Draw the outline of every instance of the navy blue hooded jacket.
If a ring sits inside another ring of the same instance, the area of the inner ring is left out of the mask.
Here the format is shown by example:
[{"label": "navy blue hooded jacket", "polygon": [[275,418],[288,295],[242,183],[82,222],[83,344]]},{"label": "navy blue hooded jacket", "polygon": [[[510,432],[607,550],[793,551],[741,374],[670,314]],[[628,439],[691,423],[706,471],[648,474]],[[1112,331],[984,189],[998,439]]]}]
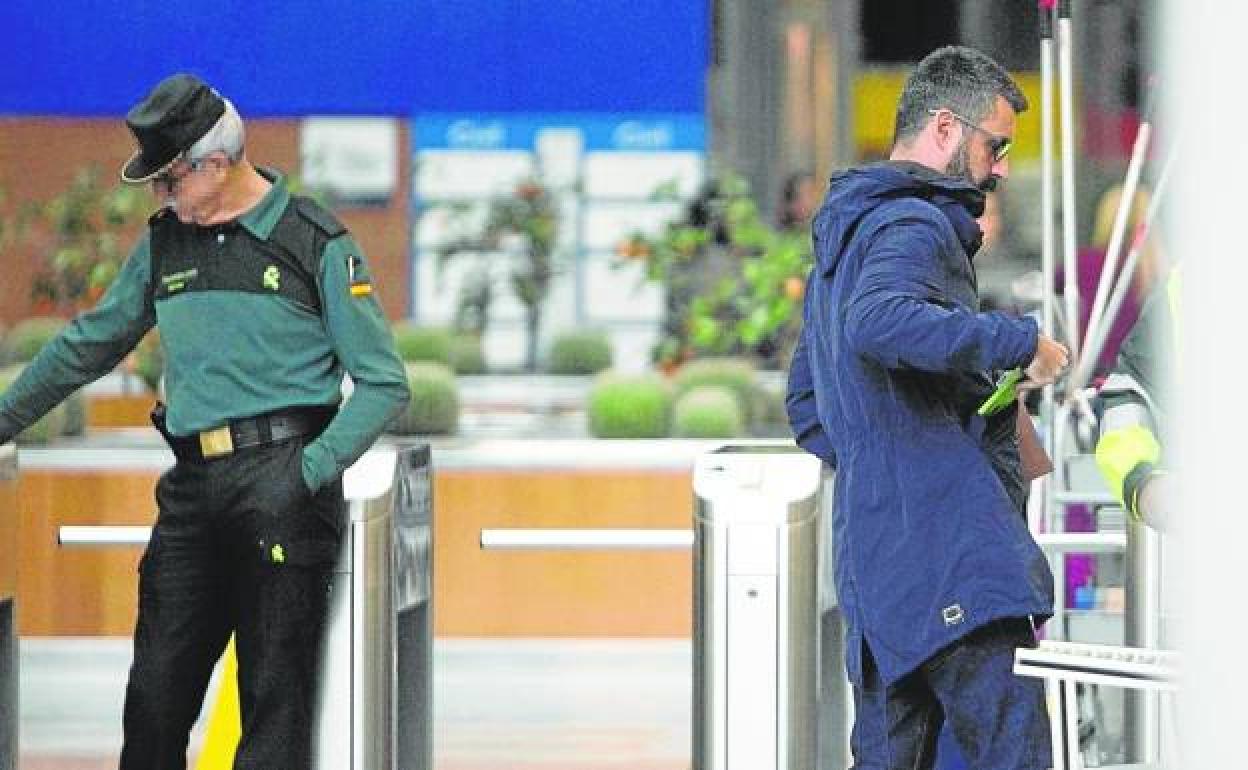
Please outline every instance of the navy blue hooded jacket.
[{"label": "navy blue hooded jacket", "polygon": [[1036,351],[1038,330],[1034,320],[979,312],[972,258],[982,237],[974,217],[982,213],[983,194],[968,184],[913,163],[886,162],[835,174],[813,225],[815,265],[808,280],[803,329],[792,363],[787,404],[797,443],[837,467],[833,520],[833,543],[838,596],[847,622],[847,665],[852,681],[862,682],[861,645],[867,644],[886,684],[895,682],[942,648],[988,622],[1005,617],[1050,616],[1054,583],[1045,558],[1018,511],[1021,494],[1012,410],[987,425],[975,410],[992,390],[991,373],[1028,364]]}]

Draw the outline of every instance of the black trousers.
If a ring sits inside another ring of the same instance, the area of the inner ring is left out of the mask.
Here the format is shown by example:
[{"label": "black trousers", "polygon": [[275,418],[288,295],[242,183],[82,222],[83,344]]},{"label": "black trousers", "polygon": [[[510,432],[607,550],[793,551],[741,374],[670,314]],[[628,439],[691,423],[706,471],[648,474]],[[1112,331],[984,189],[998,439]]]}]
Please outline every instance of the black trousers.
[{"label": "black trousers", "polygon": [[947,719],[970,770],[1046,770],[1052,766],[1049,724],[1042,681],[1013,674],[1014,652],[1019,647],[1035,647],[1036,639],[1029,620],[1020,618],[992,622],[938,652],[912,673],[890,685],[883,684],[868,649],[864,651],[863,685],[855,688],[855,722],[850,740],[855,762],[851,770],[930,770],[934,767],[938,735]]},{"label": "black trousers", "polygon": [[301,770],[312,767],[313,718],[332,569],[346,516],[340,480],[311,495],[301,477],[302,439],[291,439],[204,462],[178,462],[157,484],[158,519],[140,566],[138,618],[134,638],[134,657],[126,693],[121,770],[183,770],[189,732],[200,711],[210,675],[232,632],[236,635],[242,736],[234,761],[235,770]]}]

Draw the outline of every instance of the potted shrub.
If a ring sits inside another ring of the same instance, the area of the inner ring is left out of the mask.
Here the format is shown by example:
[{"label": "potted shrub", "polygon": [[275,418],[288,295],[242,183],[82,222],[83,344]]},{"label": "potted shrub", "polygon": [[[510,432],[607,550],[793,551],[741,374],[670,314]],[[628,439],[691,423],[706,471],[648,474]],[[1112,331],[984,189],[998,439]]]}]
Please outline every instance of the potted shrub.
[{"label": "potted shrub", "polygon": [[566,331],[555,338],[549,352],[547,369],[551,374],[568,375],[584,375],[595,374],[611,367],[613,357],[610,339],[605,332],[597,330]]},{"label": "potted shrub", "polygon": [[432,362],[414,362],[406,365],[411,398],[407,407],[390,425],[391,432],[404,435],[452,434],[457,430],[460,410],[458,391],[454,373],[444,364]]},{"label": "potted shrub", "polygon": [[624,376],[608,373],[600,376],[590,391],[587,408],[589,431],[596,438],[658,438],[667,436],[671,397],[667,383],[658,375]]},{"label": "potted shrub", "polygon": [[711,385],[693,387],[675,400],[672,413],[672,436],[686,438],[735,438],[743,435],[746,423],[738,397],[728,387]]}]

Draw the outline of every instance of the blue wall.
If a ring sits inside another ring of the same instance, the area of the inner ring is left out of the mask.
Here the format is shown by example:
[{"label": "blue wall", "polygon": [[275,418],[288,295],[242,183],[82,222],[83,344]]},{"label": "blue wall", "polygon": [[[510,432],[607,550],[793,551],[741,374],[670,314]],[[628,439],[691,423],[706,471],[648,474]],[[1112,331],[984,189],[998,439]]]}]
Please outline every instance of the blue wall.
[{"label": "blue wall", "polygon": [[245,117],[350,114],[407,116],[423,112],[704,112],[710,0],[291,0],[287,2],[221,0],[211,3],[141,0],[106,2],[87,0],[2,0],[0,8],[0,115],[120,116],[158,80],[174,71],[194,71],[233,100]]}]

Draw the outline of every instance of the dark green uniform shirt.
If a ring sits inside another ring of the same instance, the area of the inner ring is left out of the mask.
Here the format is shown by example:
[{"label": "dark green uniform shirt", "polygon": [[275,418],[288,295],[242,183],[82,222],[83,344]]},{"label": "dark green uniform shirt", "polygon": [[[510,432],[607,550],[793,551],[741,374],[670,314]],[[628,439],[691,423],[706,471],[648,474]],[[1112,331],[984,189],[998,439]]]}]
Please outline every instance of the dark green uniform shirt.
[{"label": "dark green uniform shirt", "polygon": [[[303,460],[304,481],[314,490],[341,473],[369,447],[409,398],[405,373],[372,287],[367,265],[356,242],[339,225],[326,230],[316,280],[320,311],[277,290],[283,283],[297,280],[290,269],[268,264],[261,252],[292,201],[283,176],[266,170],[274,185],[263,199],[234,223],[182,231],[237,254],[256,252],[254,286],[235,276],[224,289],[212,280],[211,249],[195,257],[202,264],[190,266],[162,255],[160,276],[152,276],[151,228],[140,238],[117,278],[96,307],[75,319],[55,340],[48,344],[0,399],[0,438],[9,438],[39,418],[76,389],[111,371],[154,324],[159,326],[165,361],[168,430],[184,437],[229,421],[289,407],[338,404],[344,369],[355,387],[329,428],[305,449]],[[327,213],[322,221],[338,225]]]}]

